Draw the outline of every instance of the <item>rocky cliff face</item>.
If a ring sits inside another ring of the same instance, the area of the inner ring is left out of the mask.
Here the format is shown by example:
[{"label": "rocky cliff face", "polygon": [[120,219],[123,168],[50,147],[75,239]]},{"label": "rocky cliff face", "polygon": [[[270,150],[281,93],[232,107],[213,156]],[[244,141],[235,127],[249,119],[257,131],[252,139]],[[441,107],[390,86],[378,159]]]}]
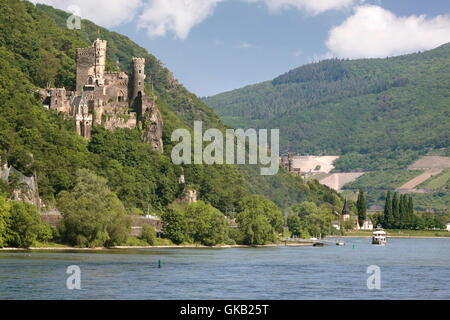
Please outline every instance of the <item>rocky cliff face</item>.
[{"label": "rocky cliff face", "polygon": [[151,144],[154,149],[155,150],[161,153],[163,152],[163,143],[162,139],[163,121],[161,115],[157,107],[153,104],[148,107],[143,116],[142,131],[142,140],[144,143]]},{"label": "rocky cliff face", "polygon": [[12,191],[10,196],[10,200],[26,202],[34,205],[40,208],[41,200],[39,197],[37,181],[35,176],[28,177],[24,175],[13,167],[6,164],[0,167],[0,179],[12,186]]}]

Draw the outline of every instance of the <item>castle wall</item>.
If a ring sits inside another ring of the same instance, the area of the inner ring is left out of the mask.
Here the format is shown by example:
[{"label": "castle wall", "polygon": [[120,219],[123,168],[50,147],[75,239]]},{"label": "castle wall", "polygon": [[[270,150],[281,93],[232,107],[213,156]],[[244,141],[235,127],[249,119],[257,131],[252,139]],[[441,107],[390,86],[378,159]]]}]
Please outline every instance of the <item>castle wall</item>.
[{"label": "castle wall", "polygon": [[91,47],[92,48],[81,48],[77,49],[77,66],[76,85],[76,89],[77,93],[81,93],[83,91],[83,87],[88,84],[90,75],[92,78],[92,83],[95,84],[95,49]]},{"label": "castle wall", "polygon": [[106,101],[109,102],[127,102],[128,104],[128,79],[110,79],[112,80],[106,80],[107,84],[109,85],[105,86],[105,91]]},{"label": "castle wall", "polygon": [[108,116],[106,116],[106,120],[103,123],[104,127],[109,130],[112,130],[116,128],[127,128],[132,129],[136,128],[137,123],[136,114],[132,112],[128,114],[119,114],[121,113],[113,114],[108,114]]},{"label": "castle wall", "polygon": [[59,88],[57,89],[51,89],[50,98],[50,109],[53,109],[58,111],[59,112],[69,113],[70,111],[70,99],[73,93],[69,92],[65,92],[67,91],[63,88]]}]

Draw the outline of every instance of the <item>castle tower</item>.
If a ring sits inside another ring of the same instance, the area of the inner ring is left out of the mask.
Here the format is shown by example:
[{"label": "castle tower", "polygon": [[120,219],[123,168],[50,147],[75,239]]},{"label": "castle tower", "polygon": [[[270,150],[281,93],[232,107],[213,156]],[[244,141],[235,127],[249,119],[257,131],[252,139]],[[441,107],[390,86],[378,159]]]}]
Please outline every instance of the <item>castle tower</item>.
[{"label": "castle tower", "polygon": [[107,41],[98,39],[91,45],[93,46],[86,48],[77,48],[77,68],[76,91],[79,95],[84,90],[94,90],[95,85],[104,86],[104,75],[106,63],[106,53]]},{"label": "castle tower", "polygon": [[94,68],[95,75],[98,80],[103,79],[103,77],[106,65],[106,53],[107,41],[98,39],[93,43],[93,46],[95,50],[95,70]]},{"label": "castle tower", "polygon": [[134,101],[136,97],[141,96],[141,97],[145,95],[144,90],[145,70],[145,58],[139,58],[133,57],[132,60],[133,71],[132,84],[131,82],[132,88],[132,92],[131,99],[132,103]]}]

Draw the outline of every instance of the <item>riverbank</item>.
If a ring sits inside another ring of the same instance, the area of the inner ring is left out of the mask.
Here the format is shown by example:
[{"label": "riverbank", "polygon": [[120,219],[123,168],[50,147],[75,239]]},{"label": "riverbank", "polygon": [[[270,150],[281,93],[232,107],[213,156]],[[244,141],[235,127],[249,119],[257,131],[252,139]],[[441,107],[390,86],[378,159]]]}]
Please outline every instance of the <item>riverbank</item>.
[{"label": "riverbank", "polygon": [[[388,238],[443,238],[450,238],[450,232],[446,231],[430,230],[399,230],[387,229],[386,232]],[[347,232],[342,236],[334,236],[337,237],[372,237],[372,231],[354,231],[352,232]]]},{"label": "riverbank", "polygon": [[[393,238],[412,239],[450,239],[450,237],[438,236],[395,236],[387,235],[387,238]],[[369,235],[341,235],[337,236],[330,236],[330,238],[370,238],[373,236]]]},{"label": "riverbank", "polygon": [[213,249],[236,248],[247,248],[270,247],[281,247],[288,246],[292,247],[305,246],[312,246],[314,243],[289,243],[285,244],[284,242],[280,243],[261,245],[218,245],[214,246],[194,245],[196,244],[188,245],[167,245],[145,246],[121,246],[105,247],[83,248],[74,247],[66,246],[42,247],[18,248],[0,248],[1,251],[81,251],[89,251],[112,250],[141,249],[154,249],[185,248],[202,248]]}]

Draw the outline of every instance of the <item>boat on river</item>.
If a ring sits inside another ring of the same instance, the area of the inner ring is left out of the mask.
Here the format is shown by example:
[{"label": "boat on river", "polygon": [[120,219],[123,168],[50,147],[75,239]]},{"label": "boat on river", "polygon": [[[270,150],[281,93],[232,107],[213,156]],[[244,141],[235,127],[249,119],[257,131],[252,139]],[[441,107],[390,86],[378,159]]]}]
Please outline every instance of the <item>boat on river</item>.
[{"label": "boat on river", "polygon": [[379,224],[373,233],[372,238],[372,244],[385,245],[387,241],[386,233],[383,228],[382,228]]}]

